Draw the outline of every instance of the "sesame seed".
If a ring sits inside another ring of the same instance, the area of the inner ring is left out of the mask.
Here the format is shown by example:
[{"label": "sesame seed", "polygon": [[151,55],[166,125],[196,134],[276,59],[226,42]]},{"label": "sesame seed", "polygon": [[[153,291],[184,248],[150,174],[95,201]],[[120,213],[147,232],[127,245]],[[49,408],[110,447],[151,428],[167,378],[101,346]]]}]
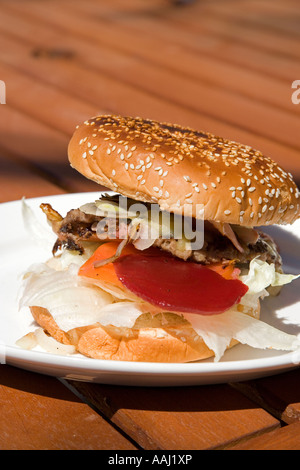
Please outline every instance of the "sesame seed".
[{"label": "sesame seed", "polygon": [[87,157],[87,153],[85,151],[82,155],[82,158],[86,159],[85,158]]},{"label": "sesame seed", "polygon": [[225,210],[224,213],[226,215],[230,215],[231,213],[231,211],[229,210]]},{"label": "sesame seed", "polygon": [[253,192],[257,189],[254,187],[250,187],[249,190],[249,192]]},{"label": "sesame seed", "polygon": [[187,182],[191,182],[191,178],[188,176],[183,176],[183,179]]}]

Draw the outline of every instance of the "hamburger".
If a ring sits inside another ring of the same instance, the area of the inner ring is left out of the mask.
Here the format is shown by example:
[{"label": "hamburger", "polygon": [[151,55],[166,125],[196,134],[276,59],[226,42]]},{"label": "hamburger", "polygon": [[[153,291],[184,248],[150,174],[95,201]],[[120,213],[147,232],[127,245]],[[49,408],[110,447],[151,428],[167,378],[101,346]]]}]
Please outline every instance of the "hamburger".
[{"label": "hamburger", "polygon": [[291,224],[299,218],[299,191],[291,175],[262,153],[250,147],[207,133],[176,125],[138,118],[103,115],[87,120],[76,128],[68,147],[69,164],[85,177],[107,189],[95,200],[62,214],[46,202],[40,206],[57,238],[49,261],[32,266],[25,275],[21,305],[29,307],[35,321],[47,336],[83,355],[97,359],[130,361],[175,362],[197,361],[212,357],[218,362],[228,348],[240,343],[264,349],[294,350],[300,346],[297,338],[260,321],[260,303],[265,296],[278,295],[283,285],[293,281],[297,276],[283,273],[281,257],[276,242],[259,227],[277,224]]}]

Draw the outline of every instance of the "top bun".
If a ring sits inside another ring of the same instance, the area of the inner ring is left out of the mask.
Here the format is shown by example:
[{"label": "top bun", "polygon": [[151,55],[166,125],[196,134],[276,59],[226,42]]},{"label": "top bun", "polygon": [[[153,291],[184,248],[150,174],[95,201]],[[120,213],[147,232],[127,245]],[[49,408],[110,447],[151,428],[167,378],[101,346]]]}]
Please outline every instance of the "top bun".
[{"label": "top bun", "polygon": [[204,219],[224,223],[237,224],[251,227],[263,225],[293,223],[299,216],[299,191],[291,175],[281,168],[272,160],[253,148],[206,133],[175,125],[137,118],[103,115],[91,119],[78,126],[70,142],[68,152],[71,165],[86,177],[122,195],[141,201],[158,204],[162,210],[203,219],[201,208],[204,208]]}]

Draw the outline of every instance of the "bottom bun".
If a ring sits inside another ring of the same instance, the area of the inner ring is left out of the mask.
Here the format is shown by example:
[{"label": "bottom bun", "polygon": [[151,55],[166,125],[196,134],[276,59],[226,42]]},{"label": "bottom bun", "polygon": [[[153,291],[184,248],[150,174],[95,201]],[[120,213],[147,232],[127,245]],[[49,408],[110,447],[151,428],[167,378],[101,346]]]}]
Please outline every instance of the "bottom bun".
[{"label": "bottom bun", "polygon": [[[142,314],[137,320],[133,328],[127,328],[111,326],[103,326],[98,323],[93,325],[75,328],[66,332],[60,329],[48,310],[40,307],[31,307],[30,309],[35,320],[48,334],[61,343],[74,346],[77,352],[89,357],[97,359],[126,361],[179,363],[203,360],[214,356],[214,352],[208,348],[202,339],[185,319],[178,315],[170,313],[157,314],[154,318],[151,314]],[[255,308],[247,308],[238,304],[238,310],[248,315],[259,318],[260,304]],[[239,342],[233,339],[227,349],[231,348]]]}]

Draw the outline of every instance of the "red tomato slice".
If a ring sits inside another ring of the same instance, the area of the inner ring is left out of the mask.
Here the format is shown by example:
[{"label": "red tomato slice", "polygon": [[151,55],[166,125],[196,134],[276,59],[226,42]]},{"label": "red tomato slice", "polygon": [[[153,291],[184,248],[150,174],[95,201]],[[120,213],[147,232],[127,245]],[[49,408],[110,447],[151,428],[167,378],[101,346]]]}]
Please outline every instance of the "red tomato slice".
[{"label": "red tomato slice", "polygon": [[127,289],[151,304],[168,311],[193,313],[205,315],[222,313],[234,305],[239,303],[242,297],[246,294],[248,287],[238,280],[234,279],[226,279],[215,271],[196,263],[183,261],[175,258],[158,250],[153,250],[145,254],[132,254],[123,256],[114,262],[114,267],[118,278]]}]

